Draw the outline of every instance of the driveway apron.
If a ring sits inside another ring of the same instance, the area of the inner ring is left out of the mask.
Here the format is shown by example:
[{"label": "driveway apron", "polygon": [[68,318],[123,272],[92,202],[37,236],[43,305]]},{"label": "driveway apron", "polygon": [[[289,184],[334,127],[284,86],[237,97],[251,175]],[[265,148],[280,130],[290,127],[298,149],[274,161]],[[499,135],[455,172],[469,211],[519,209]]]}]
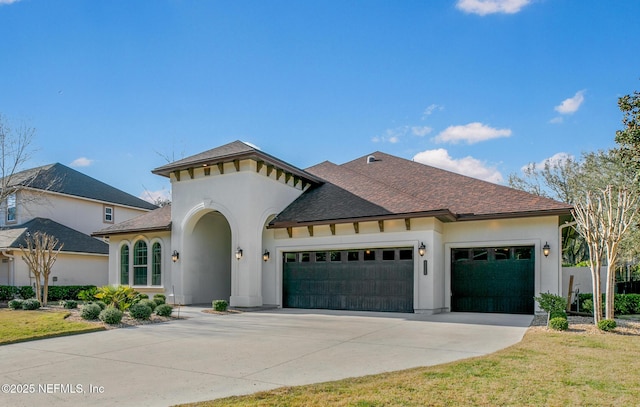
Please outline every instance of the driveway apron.
[{"label": "driveway apron", "polygon": [[494,352],[519,342],[532,320],[531,315],[448,313],[433,315],[284,309],[223,315],[206,314],[199,307],[181,307],[180,316],[186,318],[170,322],[0,346],[0,405],[25,406],[43,405],[52,406],[112,406],[164,406],[244,394],[286,386],[301,385],[444,363]]}]

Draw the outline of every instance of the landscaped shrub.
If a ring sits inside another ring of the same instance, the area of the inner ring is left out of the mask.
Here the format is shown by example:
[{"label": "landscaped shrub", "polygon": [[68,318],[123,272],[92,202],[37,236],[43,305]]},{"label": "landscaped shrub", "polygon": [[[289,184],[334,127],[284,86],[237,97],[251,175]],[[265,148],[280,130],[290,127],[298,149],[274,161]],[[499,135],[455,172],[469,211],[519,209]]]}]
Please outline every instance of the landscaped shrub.
[{"label": "landscaped shrub", "polygon": [[615,294],[614,301],[614,313],[617,315],[624,315],[635,314],[636,310],[640,310],[640,294]]},{"label": "landscaped shrub", "polygon": [[122,311],[126,310],[132,305],[138,302],[142,295],[129,286],[104,286],[98,288],[95,297],[100,300],[104,301],[107,305],[115,307]]},{"label": "landscaped shrub", "polygon": [[592,299],[585,299],[582,304],[581,310],[585,312],[590,313],[592,314],[594,310],[594,306],[593,301]]},{"label": "landscaped shrub", "polygon": [[62,302],[61,300],[61,305],[66,309],[75,309],[79,306],[78,305],[77,301],[73,300],[63,300]]},{"label": "landscaped shrub", "polygon": [[101,311],[99,315],[99,319],[106,323],[111,325],[115,324],[119,324],[121,321],[123,316],[123,312],[114,307],[109,306],[105,310]]},{"label": "landscaped shrub", "polygon": [[143,294],[139,294],[139,298],[142,299],[149,299],[149,296],[147,294],[141,293]]},{"label": "landscaped shrub", "polygon": [[7,301],[11,300],[15,297],[18,292],[17,288],[13,286],[2,285],[1,287],[0,285],[0,301]]},{"label": "landscaped shrub", "polygon": [[36,296],[35,293],[34,289],[30,286],[20,286],[22,287],[18,287],[18,292],[21,298],[26,300],[27,299],[33,298]]},{"label": "landscaped shrub", "polygon": [[617,326],[615,320],[609,319],[603,319],[598,322],[598,328],[601,330],[606,331],[610,331],[614,330]]},{"label": "landscaped shrub", "polygon": [[161,304],[156,307],[155,312],[158,316],[168,317],[171,316],[173,308],[170,305],[166,304]]},{"label": "landscaped shrub", "polygon": [[564,297],[557,295],[549,293],[541,293],[539,297],[534,297],[534,299],[538,304],[541,309],[548,313],[552,313],[556,311],[564,311],[567,305],[567,301]]},{"label": "landscaped shrub", "polygon": [[101,310],[104,310],[107,306],[103,301],[97,300],[93,300],[95,301],[90,301],[86,304],[95,304],[99,306]]},{"label": "landscaped shrub", "polygon": [[148,320],[150,317],[153,311],[151,307],[145,304],[141,303],[133,304],[129,309],[129,313],[133,318],[141,320]]},{"label": "landscaped shrub", "polygon": [[550,320],[555,318],[559,318],[568,319],[567,313],[563,310],[561,311],[555,311],[551,312],[549,316]]},{"label": "landscaped shrub", "polygon": [[36,299],[32,298],[30,299],[24,300],[22,304],[22,308],[25,310],[36,310],[40,308],[42,304]]},{"label": "landscaped shrub", "polygon": [[227,301],[223,300],[214,300],[212,303],[213,308],[215,311],[224,312],[227,310],[228,305]]},{"label": "landscaped shrub", "polygon": [[156,306],[157,306],[155,302],[156,301],[154,301],[150,299],[142,299],[136,304],[142,304],[148,306],[152,311],[155,310]]},{"label": "landscaped shrub", "polygon": [[166,296],[163,294],[156,294],[153,296],[153,300],[156,304],[157,305],[165,304],[166,302]]},{"label": "landscaped shrub", "polygon": [[549,320],[549,326],[551,329],[563,331],[568,329],[569,323],[568,325],[568,320],[565,318],[560,317],[556,317]]},{"label": "landscaped shrub", "polygon": [[98,318],[102,310],[101,310],[100,306],[94,303],[88,303],[83,306],[81,312],[81,317],[86,320],[94,320]]},{"label": "landscaped shrub", "polygon": [[86,302],[95,300],[95,295],[97,292],[97,287],[94,286],[84,290],[79,291],[78,296],[77,296],[79,300],[84,301]]},{"label": "landscaped shrub", "polygon": [[8,306],[12,309],[16,310],[18,309],[22,309],[22,305],[24,301],[25,300],[19,299],[14,299],[8,302]]},{"label": "landscaped shrub", "polygon": [[76,285],[62,286],[57,286],[49,285],[47,297],[49,301],[72,300],[77,300],[80,292],[88,289],[95,288],[95,286],[80,286]]}]

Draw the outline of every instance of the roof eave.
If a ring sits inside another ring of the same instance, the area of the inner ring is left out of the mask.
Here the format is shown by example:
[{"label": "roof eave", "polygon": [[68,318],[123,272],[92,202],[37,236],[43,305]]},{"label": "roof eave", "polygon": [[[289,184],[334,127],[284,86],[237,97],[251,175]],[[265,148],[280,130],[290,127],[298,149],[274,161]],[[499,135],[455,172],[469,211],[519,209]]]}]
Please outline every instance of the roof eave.
[{"label": "roof eave", "polygon": [[480,214],[457,214],[457,221],[491,220],[514,218],[540,217],[549,216],[554,216],[571,215],[572,208],[556,208],[558,209],[539,210],[515,212],[498,213]]},{"label": "roof eave", "polygon": [[171,224],[165,226],[156,227],[140,228],[123,230],[105,231],[98,231],[91,234],[92,237],[108,237],[114,235],[130,234],[137,233],[150,232],[154,232],[171,231]]}]

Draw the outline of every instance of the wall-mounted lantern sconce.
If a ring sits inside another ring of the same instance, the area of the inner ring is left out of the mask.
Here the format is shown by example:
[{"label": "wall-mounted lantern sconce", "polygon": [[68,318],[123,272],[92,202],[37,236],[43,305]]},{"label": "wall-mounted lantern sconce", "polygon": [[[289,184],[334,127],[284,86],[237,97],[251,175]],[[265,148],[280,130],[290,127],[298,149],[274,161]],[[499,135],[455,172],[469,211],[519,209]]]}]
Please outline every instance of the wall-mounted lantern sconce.
[{"label": "wall-mounted lantern sconce", "polygon": [[240,260],[242,258],[243,254],[243,250],[239,247],[238,247],[235,253],[235,256],[237,260]]},{"label": "wall-mounted lantern sconce", "polygon": [[174,250],[172,254],[172,260],[173,262],[177,262],[179,259],[179,252],[176,250]]},{"label": "wall-mounted lantern sconce", "polygon": [[270,254],[268,250],[265,250],[264,254],[263,252],[263,261],[266,262],[269,260],[270,256]]},{"label": "wall-mounted lantern sconce", "polygon": [[421,244],[418,248],[418,252],[421,257],[425,255],[426,251],[426,247],[424,243],[422,241]]},{"label": "wall-mounted lantern sconce", "polygon": [[545,257],[548,257],[550,253],[550,247],[547,241],[543,247],[543,253]]}]

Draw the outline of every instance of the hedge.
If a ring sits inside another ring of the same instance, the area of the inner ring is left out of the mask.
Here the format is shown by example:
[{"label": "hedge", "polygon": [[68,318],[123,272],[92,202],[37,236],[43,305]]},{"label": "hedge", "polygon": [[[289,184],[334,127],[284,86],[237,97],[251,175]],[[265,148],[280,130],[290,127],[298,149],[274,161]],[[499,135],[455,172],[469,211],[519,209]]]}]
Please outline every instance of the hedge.
[{"label": "hedge", "polygon": [[[96,287],[92,285],[74,286],[57,286],[49,285],[47,297],[49,301],[74,300],[78,300],[78,293],[83,290],[94,288]],[[0,288],[0,301],[8,301],[14,299],[15,297],[19,297],[23,299],[27,299],[35,297],[35,292],[31,286],[10,286],[2,285]]]},{"label": "hedge", "polygon": [[[640,294],[615,294],[614,301],[614,313],[617,315],[640,314]],[[585,309],[584,305],[585,301],[593,301],[593,295],[589,293],[587,294],[579,294],[577,299],[579,302],[579,308],[581,311]],[[606,295],[602,293],[602,306],[604,307]]]}]

